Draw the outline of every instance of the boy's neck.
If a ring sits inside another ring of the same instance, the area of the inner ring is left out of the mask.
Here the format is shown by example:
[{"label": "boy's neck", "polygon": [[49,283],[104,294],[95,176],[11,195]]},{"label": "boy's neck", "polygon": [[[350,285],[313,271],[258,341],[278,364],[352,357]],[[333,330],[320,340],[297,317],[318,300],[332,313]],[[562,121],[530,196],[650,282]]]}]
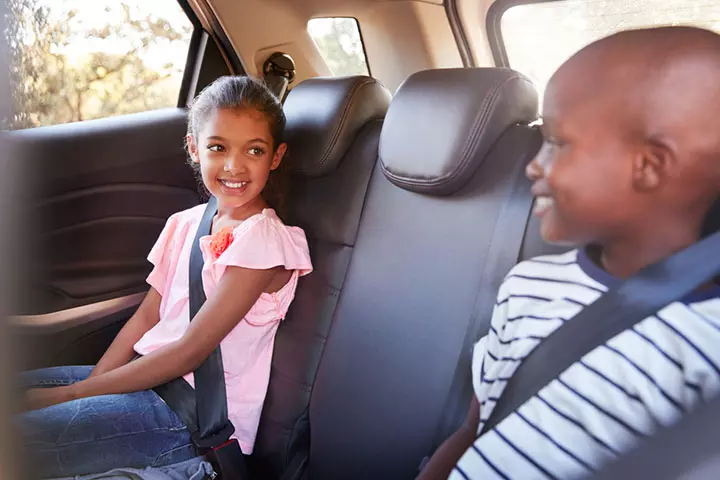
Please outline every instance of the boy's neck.
[{"label": "boy's neck", "polygon": [[684,229],[674,228],[664,232],[655,230],[652,234],[644,235],[634,235],[625,239],[602,243],[598,260],[603,269],[612,275],[621,278],[626,278],[636,273],[646,267],[662,260],[677,252],[682,250],[697,242],[700,237],[699,229]]}]

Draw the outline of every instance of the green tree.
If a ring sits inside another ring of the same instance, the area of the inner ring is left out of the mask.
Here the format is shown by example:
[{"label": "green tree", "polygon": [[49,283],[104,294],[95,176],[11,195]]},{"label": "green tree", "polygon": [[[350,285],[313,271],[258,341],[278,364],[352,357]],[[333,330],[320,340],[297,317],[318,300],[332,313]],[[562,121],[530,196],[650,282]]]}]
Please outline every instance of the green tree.
[{"label": "green tree", "polygon": [[[113,22],[99,27],[79,20],[77,10],[56,11],[52,1],[41,5],[38,0],[10,0],[10,13],[8,34],[11,52],[11,75],[14,86],[14,117],[6,122],[5,128],[22,128],[73,122],[147,110],[174,105],[177,100],[177,87],[168,89],[168,84],[180,74],[184,65],[165,64],[160,68],[149,67],[146,60],[148,49],[159,44],[190,40],[191,25],[176,28],[165,19],[147,15],[123,2],[109,4],[104,9]],[[78,61],[78,54],[71,58],[68,53],[72,47],[82,44],[92,46]]]},{"label": "green tree", "polygon": [[368,71],[363,48],[356,21],[350,18],[328,18],[324,19],[317,19],[328,23],[329,28],[321,34],[315,34],[313,38],[328,67],[336,75],[367,75]]}]

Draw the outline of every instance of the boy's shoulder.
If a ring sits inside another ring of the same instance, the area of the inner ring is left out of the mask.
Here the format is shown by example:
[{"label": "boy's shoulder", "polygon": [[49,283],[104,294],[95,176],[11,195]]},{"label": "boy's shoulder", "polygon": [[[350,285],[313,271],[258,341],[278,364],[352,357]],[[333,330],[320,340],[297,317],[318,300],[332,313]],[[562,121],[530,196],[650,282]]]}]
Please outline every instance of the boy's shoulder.
[{"label": "boy's shoulder", "polygon": [[538,256],[522,262],[513,267],[505,277],[498,291],[498,304],[502,304],[513,298],[518,299],[513,303],[525,305],[536,302],[543,304],[570,296],[579,301],[592,301],[597,292],[606,289],[593,275],[588,274],[581,251],[577,250],[572,250],[566,253],[550,255]]},{"label": "boy's shoulder", "polygon": [[567,252],[560,254],[538,256],[521,262],[514,266],[507,275],[505,279],[506,281],[512,277],[522,276],[523,277],[533,277],[545,274],[559,274],[569,268],[576,267],[578,263],[578,255],[579,251],[576,248]]}]

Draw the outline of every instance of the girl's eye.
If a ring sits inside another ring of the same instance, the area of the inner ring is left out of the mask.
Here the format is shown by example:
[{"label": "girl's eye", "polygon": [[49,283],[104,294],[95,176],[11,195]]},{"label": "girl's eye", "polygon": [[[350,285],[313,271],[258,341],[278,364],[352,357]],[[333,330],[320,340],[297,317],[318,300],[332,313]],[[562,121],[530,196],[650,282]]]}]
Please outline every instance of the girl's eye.
[{"label": "girl's eye", "polygon": [[260,156],[264,155],[265,151],[265,150],[259,147],[251,147],[248,151],[249,154],[255,156]]},{"label": "girl's eye", "polygon": [[206,147],[211,151],[221,153],[219,152],[224,152],[225,150],[224,146],[217,144],[211,144]]}]

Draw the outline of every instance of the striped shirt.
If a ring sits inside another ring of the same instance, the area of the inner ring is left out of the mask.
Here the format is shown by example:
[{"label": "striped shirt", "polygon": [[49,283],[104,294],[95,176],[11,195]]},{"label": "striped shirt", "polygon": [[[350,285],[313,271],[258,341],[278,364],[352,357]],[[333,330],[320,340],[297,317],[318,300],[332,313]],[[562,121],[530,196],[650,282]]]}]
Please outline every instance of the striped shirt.
[{"label": "striped shirt", "polygon": [[[674,424],[684,413],[720,393],[720,288],[712,287],[667,307],[588,353],[492,430],[479,437],[460,459],[449,479],[563,479],[583,477],[653,433],[658,427]],[[489,333],[475,345],[473,357],[473,384],[480,406],[480,429],[489,417],[507,382],[520,363],[541,340],[620,281],[594,264],[582,249],[561,255],[541,257],[519,264],[509,273],[500,289]]]}]

